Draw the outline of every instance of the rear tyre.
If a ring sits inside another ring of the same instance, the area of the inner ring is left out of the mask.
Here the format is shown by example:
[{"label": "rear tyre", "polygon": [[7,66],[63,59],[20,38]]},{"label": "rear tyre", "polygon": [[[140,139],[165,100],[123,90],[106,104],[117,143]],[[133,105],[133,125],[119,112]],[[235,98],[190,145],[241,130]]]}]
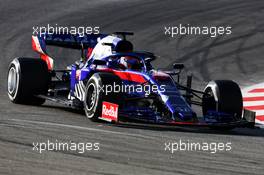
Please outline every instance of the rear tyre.
[{"label": "rear tyre", "polygon": [[36,97],[36,95],[45,94],[47,93],[49,80],[49,74],[48,69],[46,64],[43,60],[39,59],[29,58],[16,58],[10,63],[8,71],[8,83],[7,88],[9,99],[14,103],[19,104],[42,105],[45,101],[45,99],[40,98]]},{"label": "rear tyre", "polygon": [[121,85],[122,83],[121,79],[117,76],[110,73],[95,73],[89,80],[87,83],[86,88],[84,104],[84,108],[87,118],[91,119],[93,121],[97,121],[99,116],[101,116],[102,112],[102,107],[103,101],[104,101],[117,104],[120,106],[122,102],[122,93],[120,92],[111,92],[106,94],[104,91],[107,88],[105,87],[110,85],[110,86],[114,87],[114,83],[116,85]]}]

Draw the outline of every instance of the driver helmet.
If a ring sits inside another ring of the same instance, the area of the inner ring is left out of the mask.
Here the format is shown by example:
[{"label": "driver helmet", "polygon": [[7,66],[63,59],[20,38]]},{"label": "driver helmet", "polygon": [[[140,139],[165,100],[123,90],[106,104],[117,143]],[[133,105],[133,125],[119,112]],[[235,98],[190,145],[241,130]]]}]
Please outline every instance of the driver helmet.
[{"label": "driver helmet", "polygon": [[140,66],[140,62],[137,58],[129,56],[124,56],[120,58],[120,64],[121,68],[126,69],[138,69]]}]

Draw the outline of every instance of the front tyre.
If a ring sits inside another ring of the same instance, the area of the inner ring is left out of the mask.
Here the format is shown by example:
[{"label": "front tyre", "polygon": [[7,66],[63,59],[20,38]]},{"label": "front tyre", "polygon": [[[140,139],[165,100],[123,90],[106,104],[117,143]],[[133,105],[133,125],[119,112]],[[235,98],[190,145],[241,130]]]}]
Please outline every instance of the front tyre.
[{"label": "front tyre", "polygon": [[107,94],[103,91],[106,89],[102,87],[110,86],[119,85],[121,85],[122,82],[121,82],[120,78],[110,73],[95,73],[88,81],[86,87],[85,97],[84,104],[84,108],[87,118],[91,119],[92,121],[96,121],[99,119],[97,118],[101,116],[102,111],[102,107],[103,101],[114,103],[120,105],[122,102],[122,97],[121,92],[110,92]]},{"label": "front tyre", "polygon": [[235,117],[236,120],[241,120],[242,116],[243,104],[242,94],[238,84],[233,81],[229,80],[214,80],[216,81],[211,81],[206,87],[204,91],[207,94],[203,96],[203,114],[206,115],[208,111],[212,111],[221,112],[225,113],[230,114]]},{"label": "front tyre", "polygon": [[15,58],[9,65],[7,82],[8,81],[7,87],[8,95],[9,99],[14,103],[19,104],[23,104],[40,105],[44,103],[45,99],[40,98],[36,97],[36,95],[45,94],[47,93],[49,80],[49,74],[48,69],[46,64],[43,60],[39,59],[29,58]]}]

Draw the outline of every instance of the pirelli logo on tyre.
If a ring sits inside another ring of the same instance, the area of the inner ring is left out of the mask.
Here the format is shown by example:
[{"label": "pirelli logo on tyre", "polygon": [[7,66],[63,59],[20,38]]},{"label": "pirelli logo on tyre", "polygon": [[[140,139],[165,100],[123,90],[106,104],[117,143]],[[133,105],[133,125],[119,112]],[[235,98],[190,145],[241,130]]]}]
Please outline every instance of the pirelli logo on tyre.
[{"label": "pirelli logo on tyre", "polygon": [[118,105],[113,103],[103,101],[102,106],[102,114],[100,118],[107,121],[112,122],[112,121],[117,122],[118,120]]}]

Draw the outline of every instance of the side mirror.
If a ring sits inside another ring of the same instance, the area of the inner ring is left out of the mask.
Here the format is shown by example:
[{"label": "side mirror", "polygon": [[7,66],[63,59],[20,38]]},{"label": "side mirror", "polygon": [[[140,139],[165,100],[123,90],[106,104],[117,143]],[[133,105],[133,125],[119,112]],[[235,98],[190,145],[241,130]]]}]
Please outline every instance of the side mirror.
[{"label": "side mirror", "polygon": [[174,69],[182,70],[184,68],[184,64],[180,63],[174,63],[173,66]]},{"label": "side mirror", "polygon": [[173,66],[174,69],[178,70],[177,75],[177,81],[179,84],[180,80],[180,74],[182,69],[184,68],[184,64],[180,63],[174,63]]},{"label": "side mirror", "polygon": [[98,65],[106,65],[107,62],[103,60],[101,60],[95,59],[94,61],[93,59],[93,64]]}]

